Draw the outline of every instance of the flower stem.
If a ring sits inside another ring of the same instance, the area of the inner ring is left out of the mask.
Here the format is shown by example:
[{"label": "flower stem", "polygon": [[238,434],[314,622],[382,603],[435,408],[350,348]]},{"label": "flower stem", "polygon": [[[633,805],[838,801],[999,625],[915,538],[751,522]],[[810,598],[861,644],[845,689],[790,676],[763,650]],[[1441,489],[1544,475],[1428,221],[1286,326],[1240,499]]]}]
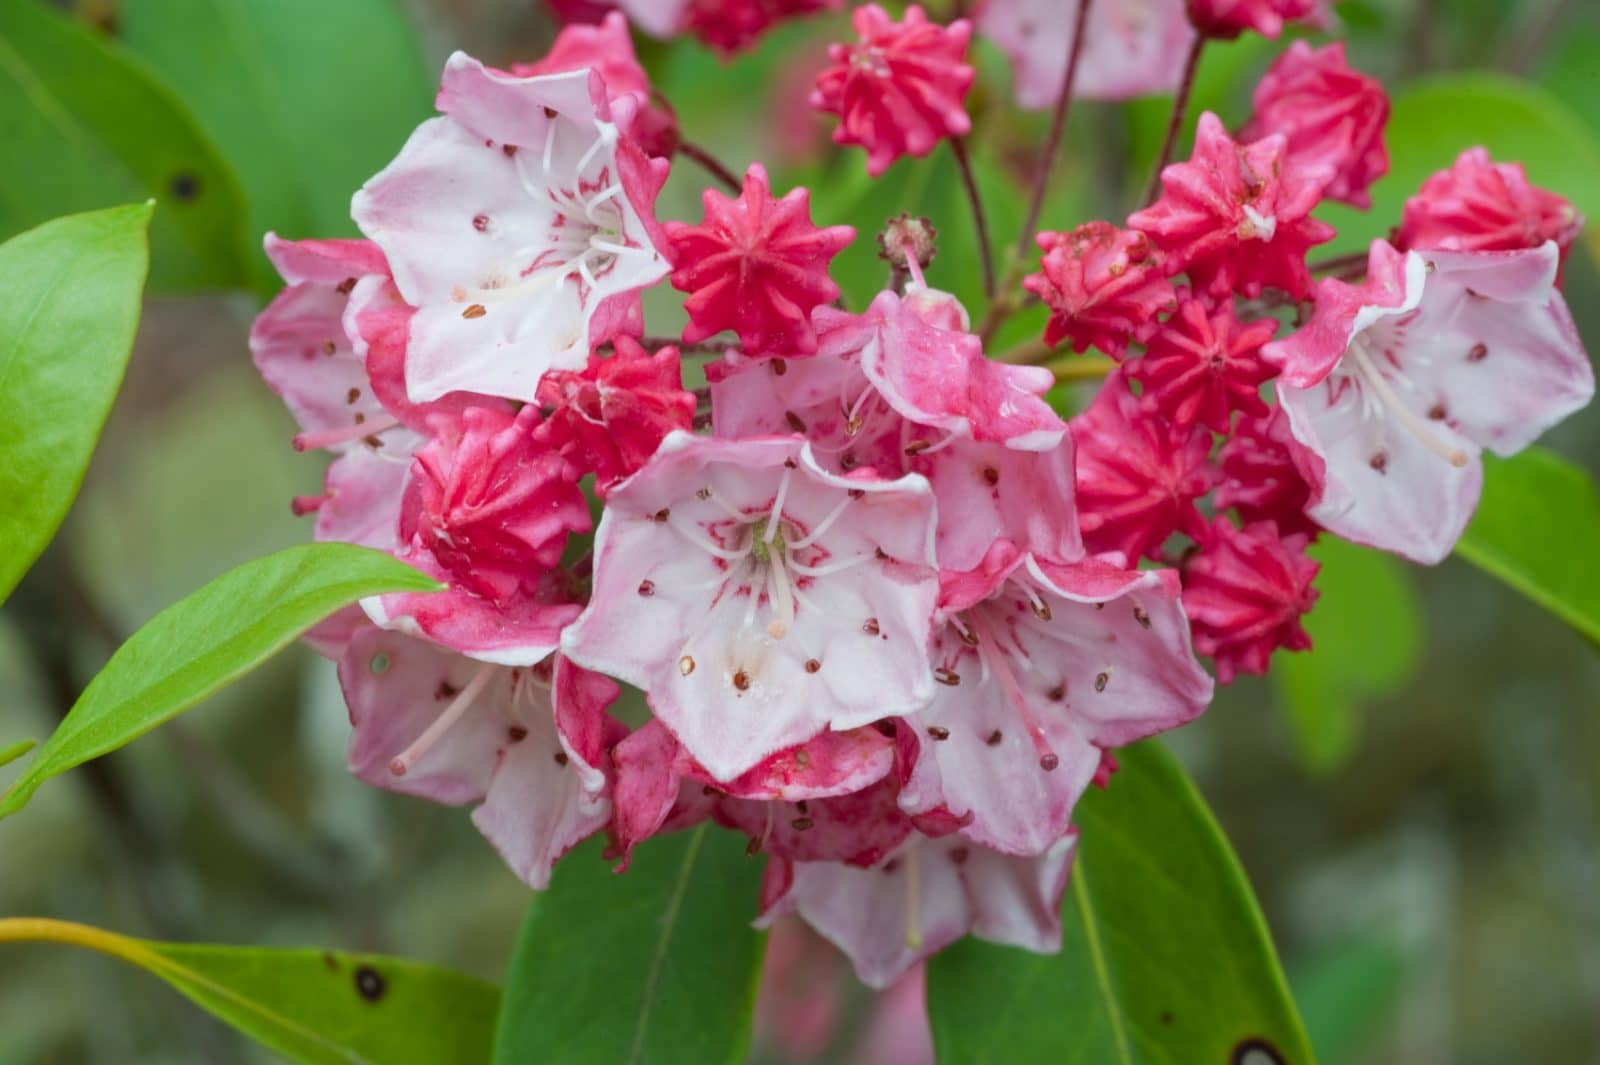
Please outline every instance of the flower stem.
[{"label": "flower stem", "polygon": [[1031,243],[1037,228],[1053,170],[1063,138],[1070,111],[1073,89],[1084,45],[1087,17],[1094,0],[1081,0],[1076,15],[1073,43],[1067,66],[1054,108],[1051,127],[1037,173],[1025,221],[1016,246],[1017,259],[1024,260],[1028,257]]},{"label": "flower stem", "polygon": [[1102,380],[1116,369],[1117,363],[1108,357],[1069,354],[1045,365],[1055,376],[1057,383]]},{"label": "flower stem", "polygon": [[955,156],[972,213],[976,236],[980,251],[986,298],[992,302],[996,293],[996,273],[986,213],[967,149],[965,138],[955,137],[950,140],[952,151]]},{"label": "flower stem", "polygon": [[1155,201],[1161,189],[1161,174],[1172,159],[1178,138],[1187,117],[1189,102],[1206,39],[1203,35],[1197,35],[1186,59],[1184,69],[1174,102],[1174,106],[1161,152],[1141,200],[1141,205],[1147,206]]},{"label": "flower stem", "polygon": [[705,148],[687,140],[680,140],[676,151],[696,163],[737,196],[742,192],[742,183],[734,173]]}]

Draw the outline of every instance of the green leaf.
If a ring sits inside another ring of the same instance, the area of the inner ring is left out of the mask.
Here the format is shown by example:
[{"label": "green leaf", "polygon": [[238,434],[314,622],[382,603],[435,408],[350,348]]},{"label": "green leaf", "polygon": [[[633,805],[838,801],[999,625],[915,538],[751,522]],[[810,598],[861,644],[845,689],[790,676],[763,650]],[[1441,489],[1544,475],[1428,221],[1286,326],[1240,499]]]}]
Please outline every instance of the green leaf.
[{"label": "green leaf", "polygon": [[1314,1047],[1323,1065],[1345,1065],[1363,1061],[1362,1053],[1395,1012],[1406,974],[1406,955],[1395,944],[1354,937],[1327,948],[1306,962],[1294,967],[1296,994]]},{"label": "green leaf", "polygon": [[507,981],[494,1061],[500,1065],[522,1065],[527,1062],[614,1063],[744,1062],[765,939],[750,927],[750,914],[758,896],[761,861],[745,856],[742,837],[705,826],[648,841],[636,851],[626,874],[613,873],[594,840],[567,858],[556,871],[549,892],[535,899],[519,937]]},{"label": "green leaf", "polygon": [[1400,222],[1405,200],[1416,193],[1427,176],[1451,166],[1462,150],[1483,145],[1498,162],[1524,162],[1530,179],[1569,198],[1591,219],[1600,215],[1600,136],[1553,95],[1529,83],[1493,73],[1446,74],[1422,80],[1396,93],[1385,139],[1391,154],[1391,172],[1373,187],[1373,207],[1369,213],[1336,204],[1325,204],[1318,214],[1337,227],[1341,236],[1315,252],[1318,257],[1362,250],[1375,238],[1384,237]]},{"label": "green leaf", "polygon": [[20,809],[45,780],[127,744],[245,674],[329,614],[364,597],[389,592],[434,590],[436,583],[381,552],[344,544],[320,543],[287,549],[232,570],[157,615],[124,643],[89,685],[25,772],[0,799],[0,818]]},{"label": "green leaf", "polygon": [[1595,565],[1595,553],[1600,547],[1600,497],[1593,482],[1581,468],[1541,448],[1531,448],[1507,460],[1485,454],[1485,487],[1477,513],[1456,548],[1456,554],[1501,580],[1568,623],[1594,643],[1600,644],[1600,566]]},{"label": "green leaf", "polygon": [[61,921],[21,918],[0,921],[0,942],[52,942],[98,951],[149,971],[212,1015],[290,1061],[315,1065],[426,1065],[488,1061],[499,994],[492,985],[452,971],[394,958],[323,951],[232,947],[152,942]]},{"label": "green leaf", "polygon": [[1322,566],[1315,585],[1320,593],[1315,609],[1303,620],[1314,644],[1309,652],[1277,655],[1271,673],[1281,702],[1288,715],[1301,763],[1312,772],[1327,773],[1343,767],[1356,749],[1363,703],[1395,693],[1414,673],[1421,651],[1423,622],[1415,588],[1406,567],[1395,557],[1325,536],[1309,552]]},{"label": "green leaf", "polygon": [[1191,1062],[1308,1065],[1313,1057],[1261,914],[1236,858],[1205,804],[1173,756],[1152,742],[1118,751],[1121,767],[1105,793],[1092,788],[1079,805],[1080,844],[1063,906],[1063,949],[1044,957],[967,938],[934,958],[928,964],[928,1006],[940,1065],[976,1062],[1051,1062],[1057,1065],[1124,1065]]},{"label": "green leaf", "polygon": [[[355,235],[349,207],[353,191],[396,156],[414,126],[431,115],[435,76],[425,65],[415,29],[394,0],[192,0],[178,5],[167,0],[125,0],[121,8],[121,33],[129,48],[148,62],[173,86],[236,170],[250,200],[249,239],[256,246],[269,229],[291,238]],[[263,257],[255,256],[263,281],[273,278]]]},{"label": "green leaf", "polygon": [[176,291],[239,286],[245,278],[243,198],[233,174],[172,92],[123,52],[36,0],[8,0],[0,5],[0,142],[5,145],[6,171],[0,186],[0,236],[9,236],[61,214],[155,198],[162,206],[151,227],[151,286],[157,290]]},{"label": "green leaf", "polygon": [[25,740],[0,749],[0,767],[7,765],[30,752],[37,745],[31,740]]},{"label": "green leaf", "polygon": [[2,603],[52,538],[76,496],[95,445],[122,380],[139,320],[141,291],[148,267],[146,233],[151,217],[150,203],[61,218],[0,244],[0,413],[0,588]]}]

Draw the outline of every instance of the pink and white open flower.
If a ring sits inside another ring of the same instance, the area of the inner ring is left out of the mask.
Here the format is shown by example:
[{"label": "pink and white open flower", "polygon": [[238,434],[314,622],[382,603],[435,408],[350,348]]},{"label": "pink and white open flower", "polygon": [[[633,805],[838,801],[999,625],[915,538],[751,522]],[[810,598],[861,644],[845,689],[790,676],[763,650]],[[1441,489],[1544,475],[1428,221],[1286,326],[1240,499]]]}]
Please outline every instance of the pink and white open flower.
[{"label": "pink and white open flower", "polygon": [[1380,240],[1371,249],[1367,281],[1360,288],[1329,279],[1319,288],[1315,314],[1304,330],[1264,348],[1264,357],[1283,368],[1277,393],[1298,446],[1295,455],[1311,488],[1310,517],[1340,536],[1431,565],[1449,554],[1476,507],[1482,480],[1481,448],[1511,455],[1591,399],[1594,373],[1556,283],[1560,254],[1554,241],[1532,250],[1505,252],[1399,252]]},{"label": "pink and white open flower", "polygon": [[916,816],[942,811],[966,822],[961,833],[986,847],[1023,856],[1044,853],[1066,833],[1075,803],[1097,774],[1105,751],[1175,728],[1202,713],[1212,696],[1212,683],[1193,655],[1174,570],[1124,570],[1093,560],[1068,565],[1027,556],[1002,543],[972,573],[947,575],[940,609],[946,620],[935,641],[934,658],[940,690],[933,702],[906,726],[916,729],[920,752],[900,795],[901,808]]},{"label": "pink and white open flower", "polygon": [[809,445],[799,438],[706,439],[679,432],[666,437],[652,462],[612,491],[596,538],[593,597],[581,617],[563,634],[562,647],[575,661],[645,689],[653,711],[715,780],[733,780],[775,752],[805,742],[826,729],[848,729],[921,708],[933,697],[934,683],[927,652],[937,591],[932,490],[922,477],[839,476],[819,465]]},{"label": "pink and white open flower", "polygon": [[569,849],[605,826],[610,817],[606,752],[627,730],[605,712],[619,691],[613,682],[555,657],[534,668],[508,668],[475,661],[402,634],[370,628],[350,642],[338,669],[354,729],[348,751],[349,768],[368,784],[453,805],[478,804],[472,819],[517,875],[534,888],[545,888],[554,862]]},{"label": "pink and white open flower", "polygon": [[355,194],[351,212],[364,233],[384,250],[400,293],[417,309],[411,324],[405,371],[410,398],[422,402],[460,389],[531,402],[546,370],[582,370],[593,345],[638,322],[638,291],[666,275],[665,241],[651,213],[668,164],[651,160],[619,131],[619,111],[637,103],[631,96],[608,102],[602,79],[590,69],[526,78],[492,70],[459,52],[447,63],[437,104],[444,114],[420,125],[397,158]]},{"label": "pink and white open flower", "polygon": [[[1181,76],[1185,57],[1194,41],[1194,31],[1186,16],[1183,0],[1119,0],[1093,3],[1087,18],[1083,48],[1073,86],[1074,96],[1105,100],[1117,100],[1175,91]],[[983,0],[976,17],[977,32],[993,41],[1011,59],[1017,103],[1025,109],[1051,108],[1060,93],[1072,50],[1079,0]]]},{"label": "pink and white open flower", "polygon": [[1075,557],[1081,549],[1073,497],[1073,450],[1065,424],[1039,396],[1054,380],[1036,368],[1003,365],[986,359],[979,339],[968,333],[966,312],[952,296],[916,284],[903,299],[887,291],[860,317],[821,307],[813,316],[820,339],[816,358],[757,365],[711,367],[714,426],[719,436],[804,433],[820,463],[843,474],[870,468],[885,477],[918,472],[931,482],[941,514],[961,516],[938,524],[937,550],[941,568],[970,569],[998,537],[1055,557]]},{"label": "pink and white open flower", "polygon": [[871,869],[835,862],[791,862],[775,859],[769,864],[763,886],[763,909],[757,927],[768,927],[780,917],[795,913],[849,956],[860,979],[871,988],[884,989],[922,960],[967,935],[1040,953],[1055,953],[1061,946],[1060,903],[1069,875],[1077,837],[1069,835],[1037,858],[1003,855],[957,836],[934,839],[914,833],[895,854]]}]

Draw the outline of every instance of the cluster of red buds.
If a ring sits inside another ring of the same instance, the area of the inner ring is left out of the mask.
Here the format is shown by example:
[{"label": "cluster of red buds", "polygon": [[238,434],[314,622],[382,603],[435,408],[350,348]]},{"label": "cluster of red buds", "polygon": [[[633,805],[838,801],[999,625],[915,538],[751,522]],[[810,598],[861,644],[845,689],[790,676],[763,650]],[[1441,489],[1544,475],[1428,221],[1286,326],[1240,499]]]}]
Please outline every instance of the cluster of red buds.
[{"label": "cluster of red buds", "polygon": [[[1476,505],[1483,448],[1511,453],[1590,398],[1593,378],[1559,291],[1560,258],[1582,224],[1570,205],[1474,150],[1416,191],[1394,233],[1358,260],[1310,261],[1335,232],[1314,213],[1325,199],[1362,207],[1386,167],[1384,89],[1348,65],[1341,46],[1292,45],[1259,83],[1252,118],[1236,131],[1204,114],[1192,158],[1164,167],[1147,205],[1125,218],[1039,234],[1037,271],[1002,284],[982,325],[924,277],[937,237],[923,220],[895,218],[878,238],[893,271],[881,292],[841,294],[829,263],[858,237],[850,226],[814,224],[806,188],[777,193],[759,162],[738,179],[686,141],[634,55],[630,26],[661,37],[691,34],[724,53],[744,47],[778,19],[843,5],[836,0],[560,0],[572,22],[540,61],[499,71],[458,53],[445,66],[437,110],[352,202],[363,240],[266,241],[286,285],[251,333],[255,363],[301,424],[295,446],[332,452],[323,495],[296,501],[318,537],[383,549],[439,580],[444,591],[374,597],[315,630],[313,644],[336,661],[353,724],[350,768],[373,785],[476,808],[472,819],[522,879],[541,888],[566,850],[603,831],[620,868],[653,835],[708,820],[742,833],[768,862],[759,921],[795,912],[849,954],[863,980],[882,987],[963,934],[1053,951],[1074,844],[1073,807],[1088,786],[1110,784],[1116,748],[1194,719],[1222,682],[1309,643],[1300,620],[1316,599],[1308,543],[1328,533],[1429,563],[1448,553]],[[860,5],[809,96],[873,174],[949,143],[965,168],[971,37],[984,34],[1011,57],[1018,104],[1056,108],[1050,160],[1074,95],[1117,99],[1186,87],[1203,41],[1323,18],[1320,0],[1078,0],[987,0],[969,21]],[[727,189],[705,188],[700,219],[658,219],[656,196],[680,164],[701,162]],[[998,320],[1033,297],[1051,311],[1044,338],[1023,353],[988,351]],[[1105,376],[1094,401],[1069,424],[1044,397],[1078,366]],[[649,338],[641,295],[672,288],[687,323],[671,341]]]}]

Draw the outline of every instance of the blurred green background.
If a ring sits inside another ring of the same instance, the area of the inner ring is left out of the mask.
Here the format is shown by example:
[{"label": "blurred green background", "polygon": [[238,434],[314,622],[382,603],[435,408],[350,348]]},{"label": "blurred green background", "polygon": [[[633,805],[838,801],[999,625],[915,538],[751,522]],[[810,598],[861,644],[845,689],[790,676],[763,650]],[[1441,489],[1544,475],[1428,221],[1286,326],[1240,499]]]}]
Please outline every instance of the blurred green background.
[{"label": "blurred green background", "polygon": [[[1459,560],[1425,571],[1338,546],[1323,549],[1327,592],[1311,623],[1319,649],[1224,691],[1204,719],[1173,738],[1252,875],[1324,1063],[1600,1063],[1600,656],[1561,622]],[[457,46],[501,66],[541,55],[553,28],[530,0],[280,0],[297,18],[250,17],[260,38],[231,37],[252,0],[85,0],[62,5],[138,70],[166,105],[189,110],[222,163],[161,196],[172,219],[127,382],[79,502],[55,546],[0,616],[0,741],[44,736],[118,636],[224,569],[310,536],[286,500],[318,489],[323,459],[290,450],[291,421],[250,368],[244,332],[271,282],[255,249],[266,226],[296,237],[348,234],[347,197],[429,112],[434,71]],[[498,979],[529,896],[458,812],[370,790],[343,771],[346,720],[330,666],[297,648],[179,722],[44,791],[23,816],[0,823],[0,913],[62,916],[153,938],[339,947],[410,955]],[[1589,0],[1367,0],[1338,5],[1353,65],[1383,76],[1400,103],[1389,143],[1397,164],[1370,220],[1330,214],[1355,244],[1384,232],[1419,179],[1476,141],[1526,159],[1533,177],[1600,212],[1600,3]],[[782,183],[813,182],[818,222],[854,222],[864,237],[840,262],[841,281],[857,301],[882,279],[869,242],[876,222],[904,208],[933,216],[945,239],[929,280],[971,298],[978,285],[972,240],[945,155],[900,167],[869,187],[859,154],[825,154],[802,95],[821,42],[843,33],[841,18],[787,27],[729,66],[689,44],[642,46],[643,57],[691,136],[737,168],[762,158]],[[0,957],[0,1065],[254,1061],[266,1058],[145,975],[60,947],[8,947]],[[1167,104],[1080,107],[1046,226],[1125,212],[1156,148]],[[1017,184],[1044,120],[1011,109],[1004,60],[985,48],[972,107],[981,129],[978,164],[1000,243],[1017,227]],[[61,174],[0,168],[0,239],[48,214],[131,199],[110,169],[77,190]],[[1283,44],[1249,39],[1207,55],[1198,98],[1236,126],[1247,116],[1250,85]],[[1592,233],[1567,266],[1567,297],[1592,348],[1600,351],[1600,242]],[[33,135],[18,103],[16,60],[55,62],[13,42],[0,53],[0,141]],[[1590,410],[1545,441],[1600,476],[1600,414]],[[839,1061],[870,1010],[866,995],[824,964],[817,981],[841,980],[843,1032],[820,1057]],[[697,219],[702,174],[681,162],[659,213]],[[25,217],[29,195],[80,199]],[[762,1059],[792,1060],[769,1033]],[[672,329],[661,299],[650,332]]]}]

